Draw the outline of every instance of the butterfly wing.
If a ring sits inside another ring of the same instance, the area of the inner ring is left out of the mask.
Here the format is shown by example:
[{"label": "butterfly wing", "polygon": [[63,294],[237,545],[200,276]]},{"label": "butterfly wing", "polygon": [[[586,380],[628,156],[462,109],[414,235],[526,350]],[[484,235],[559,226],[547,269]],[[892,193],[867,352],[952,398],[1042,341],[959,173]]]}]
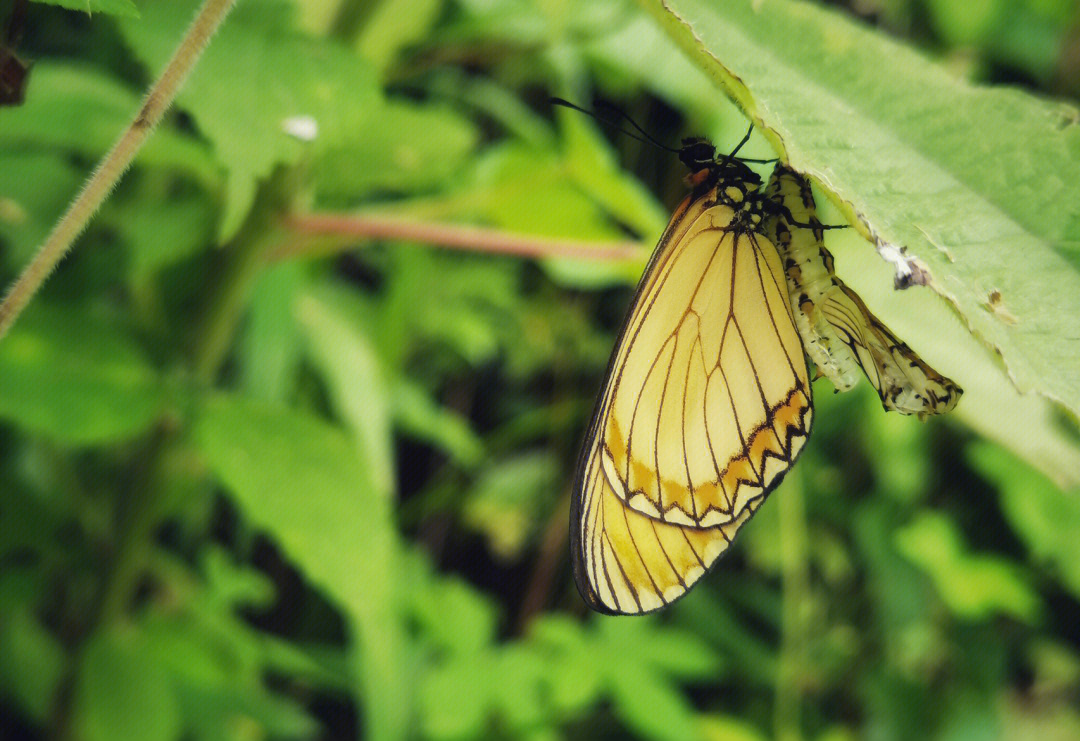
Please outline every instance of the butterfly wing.
[{"label": "butterfly wing", "polygon": [[821,307],[822,315],[849,349],[877,392],[885,409],[922,418],[931,414],[942,414],[954,408],[963,392],[959,386],[930,367],[905,343],[900,340],[870,312],[857,294],[838,280],[837,290],[830,291]]},{"label": "butterfly wing", "polygon": [[575,577],[581,592],[592,607],[613,613],[642,612],[663,606],[684,593],[707,570],[794,461],[805,442],[812,422],[810,387],[802,346],[790,312],[780,258],[770,241],[755,233],[728,230],[735,212],[705,194],[688,200],[677,210],[640,283],[610,365],[605,389],[599,400],[579,462],[571,527]]},{"label": "butterfly wing", "polygon": [[747,503],[772,487],[774,479],[790,466],[809,429],[810,392],[803,349],[792,320],[781,264],[773,244],[756,233],[726,231],[734,213],[703,195],[680,208],[645,273],[613,357],[596,416],[598,424],[591,437],[613,492],[633,509],[664,522],[705,528],[736,520]]},{"label": "butterfly wing", "polygon": [[575,579],[580,593],[592,609],[611,614],[631,614],[649,612],[663,607],[682,596],[710,567],[726,549],[743,523],[755,512],[763,499],[762,495],[748,502],[736,519],[718,527],[698,528],[669,524],[642,514],[627,506],[612,488],[602,470],[594,447],[586,457],[587,468],[576,492],[571,527],[571,546]]},{"label": "butterfly wing", "polygon": [[933,369],[871,313],[861,299],[835,275],[832,255],[824,246],[811,188],[804,177],[784,165],[778,165],[769,181],[767,195],[776,207],[774,214],[764,222],[764,230],[779,250],[783,259],[795,321],[808,354],[822,374],[830,378],[838,390],[847,391],[857,382],[856,365],[860,368],[877,391],[885,409],[921,416],[947,412],[955,406],[962,392],[959,386]]}]

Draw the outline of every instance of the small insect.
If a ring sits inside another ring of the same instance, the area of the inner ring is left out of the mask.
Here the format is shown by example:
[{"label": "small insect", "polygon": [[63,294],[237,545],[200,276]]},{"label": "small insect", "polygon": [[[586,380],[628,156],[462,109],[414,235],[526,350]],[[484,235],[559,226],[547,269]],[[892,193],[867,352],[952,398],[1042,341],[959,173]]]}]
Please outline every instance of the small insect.
[{"label": "small insect", "polygon": [[984,306],[1003,322],[1010,325],[1014,325],[1018,323],[1018,319],[1004,306],[1001,291],[997,289],[993,289],[988,292]]},{"label": "small insect", "polygon": [[760,177],[736,156],[749,134],[731,154],[717,156],[712,145],[701,139],[685,140],[678,156],[689,169],[692,191],[676,209],[645,270],[614,350],[578,462],[571,514],[571,559],[578,589],[591,608],[610,614],[641,614],[661,608],[682,596],[704,575],[793,464],[804,447],[813,422],[811,382],[806,356],[843,391],[855,384],[854,365],[860,366],[880,393],[885,408],[922,416],[946,411],[955,405],[961,389],[927,366],[872,315],[858,297],[836,277],[821,238],[822,229],[805,179],[780,165],[764,191]]}]

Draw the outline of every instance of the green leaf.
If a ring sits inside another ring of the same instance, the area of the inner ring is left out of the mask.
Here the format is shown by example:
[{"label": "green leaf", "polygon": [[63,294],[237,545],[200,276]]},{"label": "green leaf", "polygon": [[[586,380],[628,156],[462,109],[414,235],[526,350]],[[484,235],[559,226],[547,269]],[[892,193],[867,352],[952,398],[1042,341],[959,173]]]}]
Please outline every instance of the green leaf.
[{"label": "green leaf", "polygon": [[709,646],[696,636],[677,628],[659,626],[648,621],[626,621],[604,617],[597,620],[597,631],[606,650],[610,652],[606,663],[614,667],[621,663],[632,663],[670,676],[702,677],[717,676],[719,669],[719,659]]},{"label": "green leaf", "polygon": [[[834,12],[789,0],[738,0],[718,5],[700,0],[667,0],[646,5],[694,62],[727,90],[795,169],[813,176],[853,223],[878,244],[903,245],[930,268],[933,288],[952,304],[974,335],[999,354],[1019,390],[1036,390],[1080,415],[1080,344],[1073,340],[1080,332],[1080,222],[1073,205],[1080,201],[1080,129],[1077,110],[1009,89],[982,88],[965,83],[913,51]],[[925,324],[918,334],[907,338],[914,345],[935,331]],[[999,291],[1000,301],[991,306],[991,291]]]},{"label": "green leaf", "polygon": [[[34,65],[32,80],[32,93],[21,107],[6,110],[4,126],[0,130],[0,146],[19,151],[42,150],[65,150],[93,160],[102,157],[131,122],[140,106],[139,95],[117,79],[87,64],[73,64],[44,59]],[[207,146],[190,135],[181,133],[167,121],[156,129],[136,157],[136,165],[173,169],[189,175],[208,188],[217,188],[220,180],[217,164]]]},{"label": "green leaf", "polygon": [[490,669],[476,661],[476,657],[470,657],[470,661],[451,661],[445,666],[428,673],[419,689],[420,706],[425,736],[437,739],[480,737],[488,713],[487,678],[485,671]]},{"label": "green leaf", "polygon": [[287,261],[269,267],[258,277],[248,309],[247,319],[240,344],[241,368],[241,386],[248,395],[268,401],[284,401],[293,389],[296,371],[302,356],[301,336],[294,317],[294,299],[306,282],[307,267],[299,261]]},{"label": "green leaf", "polygon": [[397,377],[391,390],[395,423],[404,433],[414,438],[431,443],[449,455],[460,465],[471,468],[480,462],[484,452],[483,443],[469,425],[468,420],[452,410],[439,405],[422,386],[403,377]]},{"label": "green leaf", "polygon": [[217,219],[216,208],[205,196],[175,196],[162,201],[139,199],[131,202],[114,214],[119,233],[127,240],[131,255],[131,271],[138,275],[151,275],[168,266],[176,264],[214,245],[214,229]]},{"label": "green leaf", "polygon": [[[519,233],[577,240],[615,241],[625,239],[624,231],[612,220],[613,215],[654,239],[660,237],[667,215],[637,180],[618,169],[609,148],[598,134],[573,117],[565,117],[570,151],[565,156],[514,142],[489,147],[462,178],[461,184],[448,195],[408,204],[404,209],[412,216],[431,219],[468,218]],[[636,282],[648,253],[642,249],[641,264],[548,258],[543,262],[556,279],[570,286],[591,288]]]},{"label": "green leaf", "polygon": [[583,624],[562,613],[549,613],[538,617],[529,625],[528,638],[546,657],[551,667],[548,679],[550,698],[555,707],[570,715],[577,714],[596,703],[602,694],[605,671],[604,658],[595,641],[590,639],[596,634],[586,630]]},{"label": "green leaf", "polygon": [[651,672],[620,672],[610,675],[616,714],[629,727],[646,738],[679,741],[695,738],[699,736],[692,706],[686,698],[672,687],[670,683]]},{"label": "green leaf", "polygon": [[424,38],[436,21],[443,8],[444,0],[380,0],[367,18],[356,45],[359,53],[381,70],[385,70],[394,60],[403,48]]},{"label": "green leaf", "polygon": [[185,686],[178,693],[186,717],[192,730],[192,737],[211,740],[232,741],[237,735],[226,732],[238,724],[245,730],[257,729],[268,737],[303,740],[319,737],[320,726],[296,700],[264,691],[259,691],[227,681],[217,685],[191,683]]},{"label": "green leaf", "polygon": [[132,0],[33,0],[40,3],[55,5],[72,10],[84,11],[89,15],[96,13],[102,13],[130,17],[139,17],[138,9]]},{"label": "green leaf", "polygon": [[[150,607],[138,620],[142,650],[147,659],[168,672],[183,717],[185,735],[212,741],[228,741],[234,737],[224,731],[240,723],[274,737],[310,738],[318,732],[318,725],[289,694],[268,689],[267,674],[317,682],[326,687],[327,675],[303,650],[255,629],[233,612],[239,603],[248,601],[243,592],[252,595],[266,585],[265,576],[232,564],[225,552],[217,551],[218,565],[206,568],[208,572],[225,570],[230,574],[207,573],[216,583],[207,584],[205,590],[192,583],[179,604]],[[292,654],[280,661],[282,646]]]},{"label": "green leaf", "polygon": [[[296,164],[312,146],[321,147],[323,142],[339,142],[359,128],[382,102],[373,71],[363,61],[328,40],[308,38],[284,29],[275,14],[237,10],[217,33],[178,96],[176,106],[191,113],[201,132],[212,142],[220,161],[228,166],[225,209],[220,233],[223,240],[236,232],[253,201],[256,187],[278,164]],[[122,32],[149,69],[160,69],[193,16],[196,3],[188,1],[147,4],[142,20],[120,23]],[[298,117],[313,117],[319,130],[314,143],[299,141],[287,132],[287,122]],[[258,104],[243,104],[254,96]]]},{"label": "green leaf", "polygon": [[895,536],[897,547],[908,559],[922,568],[934,583],[940,597],[954,614],[964,619],[983,620],[998,612],[1004,613],[1027,622],[1033,622],[1040,609],[1039,599],[1023,574],[1014,563],[1004,557],[969,553],[954,523],[943,515],[927,511],[916,516],[911,523],[897,531]]},{"label": "green leaf", "polygon": [[1080,498],[1075,491],[1063,491],[1047,478],[1035,474],[1021,463],[989,444],[977,443],[968,450],[968,458],[976,468],[993,482],[1000,492],[1002,510],[1015,531],[1021,537],[1036,560],[1049,565],[1064,585],[1076,596],[1080,596],[1080,538],[1075,537],[1080,531]]},{"label": "green leaf", "polygon": [[[570,691],[578,687],[584,696],[583,703],[591,703],[599,690],[612,699],[620,720],[643,736],[660,739],[695,738],[699,736],[695,715],[687,698],[679,692],[672,680],[675,676],[716,677],[718,672],[718,660],[712,650],[691,633],[659,624],[648,618],[635,620],[597,617],[587,626],[551,615],[531,625],[530,638],[555,658],[556,672],[552,678],[552,690],[562,706],[573,709],[577,706]],[[566,670],[574,673],[569,677],[563,676]]]},{"label": "green leaf", "polygon": [[81,655],[80,670],[75,692],[73,725],[76,737],[90,741],[113,741],[118,738],[134,741],[168,741],[179,738],[181,731],[181,719],[176,697],[167,671],[147,655],[138,634],[130,632],[111,632],[97,635],[91,639]]},{"label": "green leaf", "polygon": [[469,74],[460,68],[448,67],[432,71],[426,87],[437,99],[454,99],[470,107],[474,114],[493,120],[515,139],[534,147],[541,148],[552,145],[554,138],[550,119],[541,115],[518,96],[511,87],[489,78]]},{"label": "green leaf", "polygon": [[545,681],[550,666],[527,644],[515,643],[501,648],[498,653],[494,688],[497,695],[501,718],[513,728],[527,728],[551,721],[545,713]]},{"label": "green leaf", "polygon": [[718,653],[725,658],[724,665],[739,666],[745,679],[761,685],[771,685],[775,680],[777,669],[776,653],[744,621],[740,620],[734,608],[729,602],[704,588],[699,588],[692,591],[673,608],[676,624],[695,631],[698,636],[709,642],[714,656]]},{"label": "green leaf", "polygon": [[[489,597],[479,592],[455,577],[437,577],[427,572],[421,588],[411,590],[407,596],[412,617],[423,626],[425,637],[437,651],[457,655],[471,655],[488,647],[495,638],[497,623],[497,612]],[[415,582],[416,578],[408,580],[411,585]]]},{"label": "green leaf", "polygon": [[930,0],[928,7],[932,21],[937,30],[954,45],[982,45],[987,39],[1000,17],[1004,4],[1001,0],[980,0],[959,5],[941,0]]},{"label": "green leaf", "polygon": [[353,434],[374,486],[380,495],[390,499],[396,490],[390,401],[382,363],[358,322],[350,321],[346,314],[328,300],[310,292],[299,297],[294,307],[297,320],[307,336],[310,356],[327,385],[331,405]]},{"label": "green leaf", "polygon": [[[424,341],[447,345],[473,366],[493,360],[499,352],[502,337],[521,331],[513,308],[520,304],[514,289],[520,278],[521,265],[505,261],[494,262],[403,246],[394,251],[394,263],[386,299],[371,331],[389,365],[397,366],[405,362],[417,346],[430,353]],[[454,280],[444,280],[447,274],[453,274]]]},{"label": "green leaf", "polygon": [[356,667],[370,736],[382,738],[406,736],[410,711],[405,657],[406,639],[399,622],[398,565],[400,546],[390,514],[389,501],[373,487],[371,476],[347,435],[323,421],[304,412],[224,394],[207,399],[193,429],[193,439],[215,475],[227,488],[250,521],[271,535],[314,584],[344,609],[353,624]]},{"label": "green leaf", "polygon": [[0,610],[0,654],[5,658],[0,664],[0,693],[13,698],[19,707],[30,717],[40,722],[46,721],[56,702],[56,694],[64,677],[65,657],[62,645],[38,620],[28,606],[5,604]]},{"label": "green leaf", "polygon": [[681,110],[694,112],[709,124],[716,118],[720,109],[732,107],[715,94],[715,87],[706,73],[679,52],[674,43],[647,16],[637,15],[630,22],[614,27],[612,31],[585,47],[585,52],[601,72],[624,79],[632,86],[644,85],[650,92]]},{"label": "green leaf", "polygon": [[228,607],[245,606],[260,608],[270,607],[275,595],[274,586],[264,574],[255,570],[243,568],[234,563],[229,555],[220,548],[210,547],[203,552],[202,564],[207,580],[207,588],[216,600]]},{"label": "green leaf", "polygon": [[15,152],[0,152],[0,238],[4,239],[3,265],[13,270],[21,270],[29,261],[78,190],[81,174],[59,155]]},{"label": "green leaf", "polygon": [[496,556],[509,560],[520,555],[539,524],[544,506],[558,486],[560,475],[560,464],[552,453],[546,451],[518,455],[492,464],[479,473],[475,486],[467,495],[463,513],[465,522],[486,535],[489,547]]},{"label": "green leaf", "polygon": [[348,130],[326,131],[327,138],[334,137],[320,154],[315,169],[319,196],[354,201],[356,197],[380,190],[416,190],[450,182],[458,178],[467,157],[475,147],[478,137],[475,125],[447,106],[385,100],[372,107],[364,118],[350,125]]},{"label": "green leaf", "polygon": [[[702,736],[706,741],[766,741],[767,736],[751,723],[733,716],[719,715],[708,715],[701,718]],[[817,741],[832,741],[824,736],[819,736]],[[841,741],[846,737],[841,735],[834,740]]]},{"label": "green leaf", "polygon": [[101,444],[134,437],[151,426],[166,404],[166,389],[161,379],[133,341],[119,330],[115,322],[108,323],[82,310],[35,306],[23,316],[0,345],[0,416],[30,431],[69,445]]},{"label": "green leaf", "polygon": [[653,631],[648,640],[635,645],[632,650],[642,661],[662,671],[671,677],[705,679],[714,678],[719,675],[721,663],[715,652],[696,634],[666,626],[664,630]]}]

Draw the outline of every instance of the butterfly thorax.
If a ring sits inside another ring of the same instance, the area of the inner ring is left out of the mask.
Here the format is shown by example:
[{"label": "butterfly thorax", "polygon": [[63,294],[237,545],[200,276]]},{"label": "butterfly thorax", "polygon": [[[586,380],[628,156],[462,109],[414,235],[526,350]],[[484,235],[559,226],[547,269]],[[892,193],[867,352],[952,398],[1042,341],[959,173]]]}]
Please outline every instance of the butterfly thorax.
[{"label": "butterfly thorax", "polygon": [[684,139],[679,159],[692,171],[686,180],[693,190],[692,199],[704,198],[709,203],[727,206],[732,210],[733,216],[724,231],[738,233],[758,232],[765,215],[765,194],[761,188],[762,182],[760,176],[737,158],[726,155],[717,156],[714,147],[705,139]]}]

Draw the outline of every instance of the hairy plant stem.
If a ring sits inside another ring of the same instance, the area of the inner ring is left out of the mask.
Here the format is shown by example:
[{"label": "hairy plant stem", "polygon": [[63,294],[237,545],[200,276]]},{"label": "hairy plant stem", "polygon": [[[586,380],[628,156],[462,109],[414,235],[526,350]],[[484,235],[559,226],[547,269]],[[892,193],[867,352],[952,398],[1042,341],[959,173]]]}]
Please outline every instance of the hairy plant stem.
[{"label": "hairy plant stem", "polygon": [[[163,484],[167,480],[170,457],[177,452],[178,428],[163,422],[133,454],[130,473],[123,485],[124,497],[118,502],[115,520],[117,548],[95,607],[85,625],[79,642],[73,652],[70,674],[59,697],[54,717],[55,738],[69,738],[76,730],[71,725],[71,712],[85,645],[94,634],[122,622],[130,609],[138,586],[152,556],[154,535],[169,509]],[[225,358],[262,265],[279,204],[291,181],[278,173],[260,192],[251,213],[233,241],[222,249],[217,267],[211,271],[203,304],[207,308],[198,324],[198,333],[192,345],[189,364],[196,382],[205,386],[212,383]]]},{"label": "hairy plant stem", "polygon": [[132,122],[101,161],[80,192],[0,303],[0,340],[2,338],[62,258],[69,252],[75,241],[129,166],[139,150],[171,104],[187,76],[206,47],[210,39],[234,4],[236,0],[206,0],[159,78],[151,87]]},{"label": "hairy plant stem", "polygon": [[774,497],[779,511],[779,544],[781,555],[782,593],[782,634],[779,660],[777,666],[776,692],[774,714],[774,737],[780,741],[799,741],[802,737],[801,705],[802,701],[802,677],[805,670],[805,647],[807,636],[805,616],[809,594],[807,560],[807,540],[803,485],[799,468],[786,476],[784,484]]}]

